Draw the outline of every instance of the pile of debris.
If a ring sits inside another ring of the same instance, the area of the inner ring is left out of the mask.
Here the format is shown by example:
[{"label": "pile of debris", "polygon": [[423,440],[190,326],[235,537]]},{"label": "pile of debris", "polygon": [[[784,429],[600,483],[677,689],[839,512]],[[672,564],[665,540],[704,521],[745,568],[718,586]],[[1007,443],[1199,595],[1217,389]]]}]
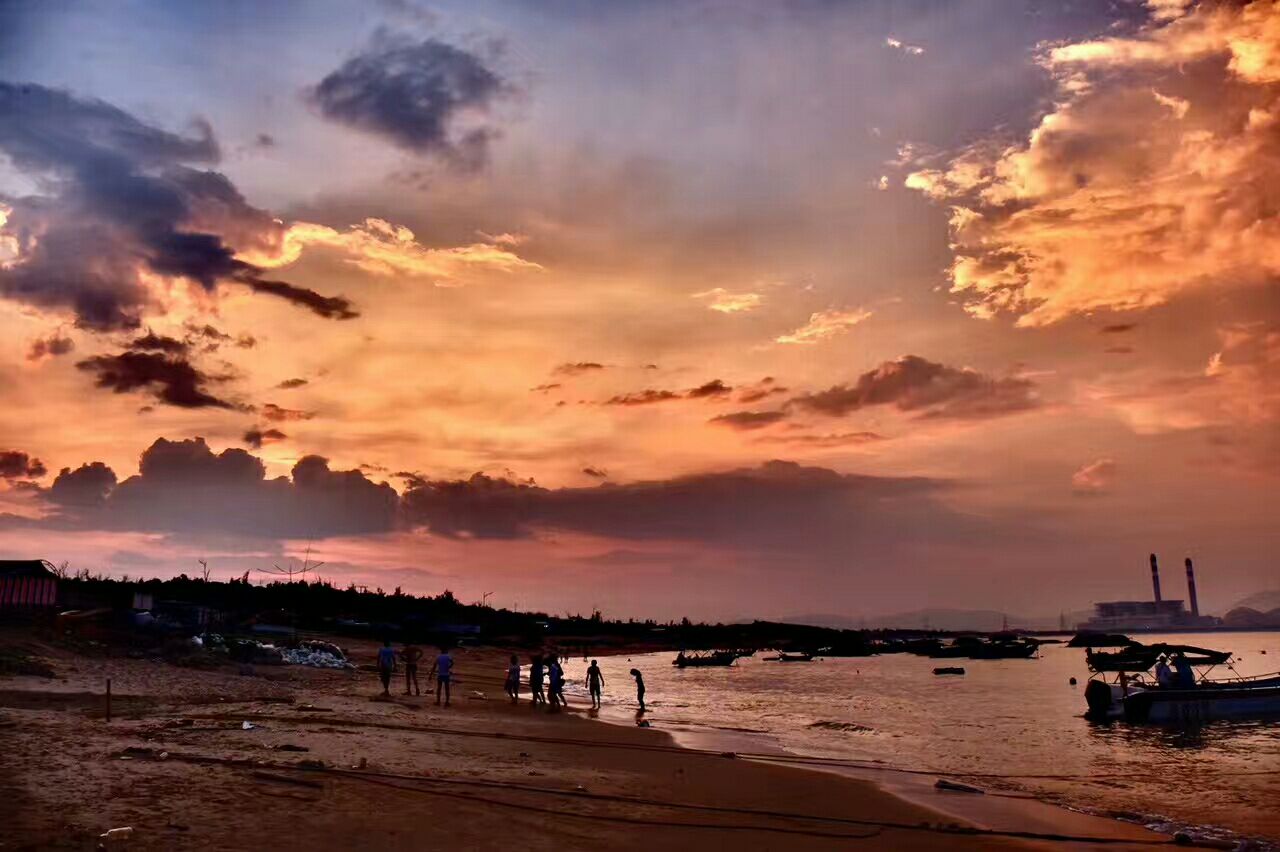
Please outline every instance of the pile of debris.
[{"label": "pile of debris", "polygon": [[341,649],[332,643],[318,640],[308,640],[300,643],[297,649],[284,649],[281,654],[284,661],[293,664],[335,669],[349,669],[354,670],[355,666],[349,662]]}]

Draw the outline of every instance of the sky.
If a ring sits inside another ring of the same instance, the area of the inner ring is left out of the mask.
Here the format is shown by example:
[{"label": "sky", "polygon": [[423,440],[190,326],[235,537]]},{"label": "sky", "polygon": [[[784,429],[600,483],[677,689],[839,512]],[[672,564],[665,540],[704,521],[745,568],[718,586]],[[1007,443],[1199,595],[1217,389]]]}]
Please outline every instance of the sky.
[{"label": "sky", "polygon": [[311,559],[331,582],[436,594],[557,613],[723,620],[821,613],[857,618],[933,606],[1049,614],[1149,595],[1146,554],[1156,551],[1180,596],[1182,557],[1196,559],[1202,608],[1214,613],[1277,582],[1280,437],[1280,2],[949,0],[578,1],[176,3],[8,0],[0,7],[0,551],[134,578],[198,573],[203,559],[219,580]]}]

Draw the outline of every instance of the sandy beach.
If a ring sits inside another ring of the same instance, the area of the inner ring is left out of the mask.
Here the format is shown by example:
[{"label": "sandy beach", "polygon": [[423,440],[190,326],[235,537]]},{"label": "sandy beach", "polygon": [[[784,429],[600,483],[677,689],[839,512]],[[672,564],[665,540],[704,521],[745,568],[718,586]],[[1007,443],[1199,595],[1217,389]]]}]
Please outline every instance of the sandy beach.
[{"label": "sandy beach", "polygon": [[[1061,820],[1013,818],[1018,802],[984,803],[968,821],[963,795],[946,815],[862,779],[681,748],[662,730],[598,723],[577,712],[552,715],[506,701],[498,678],[505,653],[494,648],[459,651],[453,707],[437,708],[431,695],[380,700],[376,674],[286,666],[183,668],[156,660],[76,656],[64,650],[25,640],[54,669],[55,679],[19,675],[0,681],[0,794],[4,849],[89,849],[108,828],[132,827],[127,849],[327,848],[596,849],[843,849],[854,841],[869,849],[1087,848],[1091,844],[1032,841],[974,830],[975,824],[1111,838],[1159,842],[1167,838],[1119,824],[1051,809]],[[344,642],[357,664],[373,660],[373,644]],[[112,683],[112,719],[106,720],[105,684]]]}]

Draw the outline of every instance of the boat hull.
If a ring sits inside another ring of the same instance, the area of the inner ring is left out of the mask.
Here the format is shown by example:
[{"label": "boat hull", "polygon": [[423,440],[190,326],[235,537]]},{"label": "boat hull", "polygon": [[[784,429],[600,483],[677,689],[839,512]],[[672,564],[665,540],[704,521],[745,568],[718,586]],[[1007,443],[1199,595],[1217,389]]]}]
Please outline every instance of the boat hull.
[{"label": "boat hull", "polygon": [[1123,699],[1123,716],[1127,721],[1159,723],[1186,723],[1191,724],[1215,720],[1280,716],[1280,686],[1232,689],[1224,688],[1186,690],[1150,690],[1134,693]]}]

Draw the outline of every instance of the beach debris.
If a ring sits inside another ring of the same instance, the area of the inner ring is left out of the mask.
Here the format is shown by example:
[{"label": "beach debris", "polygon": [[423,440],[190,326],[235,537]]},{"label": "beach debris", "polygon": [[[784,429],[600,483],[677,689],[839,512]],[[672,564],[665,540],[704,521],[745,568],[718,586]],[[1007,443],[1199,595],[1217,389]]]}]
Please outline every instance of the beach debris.
[{"label": "beach debris", "polygon": [[486,696],[484,692],[477,690],[473,690],[469,697],[474,700],[486,700]]},{"label": "beach debris", "polygon": [[247,720],[242,722],[241,728],[246,731],[255,729],[257,726],[253,723]]},{"label": "beach debris", "polygon": [[943,779],[938,779],[935,784],[936,789],[952,792],[956,792],[981,795],[986,792],[979,788],[964,784]]},{"label": "beach debris", "polygon": [[640,720],[637,724],[638,727],[645,728],[649,728],[652,726],[648,720]]},{"label": "beach debris", "polygon": [[130,826],[125,826],[111,829],[100,835],[100,839],[106,844],[120,843],[130,840],[134,833],[134,828]]},{"label": "beach debris", "polygon": [[287,663],[322,668],[355,670],[355,666],[349,662],[341,649],[335,644],[320,640],[307,640],[299,643],[297,648],[280,650],[282,660]]},{"label": "beach debris", "polygon": [[316,789],[323,789],[323,783],[318,781],[302,778],[297,778],[290,776],[277,774],[259,770],[255,770],[251,776],[257,780],[301,786]]},{"label": "beach debris", "polygon": [[310,748],[293,744],[286,743],[274,746],[274,750],[289,752],[308,752]]},{"label": "beach debris", "polygon": [[302,759],[297,762],[296,766],[303,769],[322,770],[326,768],[326,764],[323,760],[315,759]]},{"label": "beach debris", "polygon": [[933,675],[964,675],[966,670],[962,667],[954,666],[948,667],[937,667],[933,669]]},{"label": "beach debris", "polygon": [[358,764],[357,768],[362,770],[368,767],[368,762],[366,757],[361,757]]}]

